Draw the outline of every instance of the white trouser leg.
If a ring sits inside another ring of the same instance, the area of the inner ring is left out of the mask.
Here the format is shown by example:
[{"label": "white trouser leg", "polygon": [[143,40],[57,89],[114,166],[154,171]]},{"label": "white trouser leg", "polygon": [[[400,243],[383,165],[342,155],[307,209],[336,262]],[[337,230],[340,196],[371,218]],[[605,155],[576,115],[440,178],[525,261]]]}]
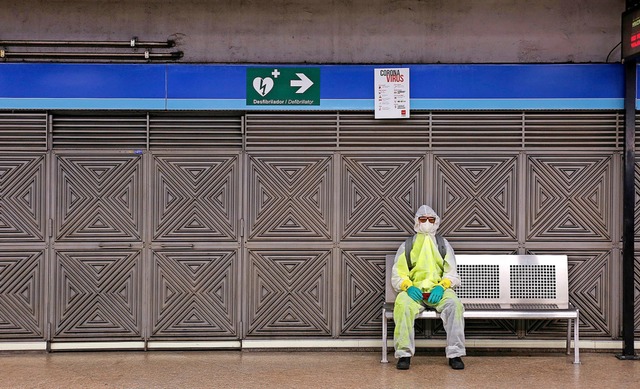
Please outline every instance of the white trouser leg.
[{"label": "white trouser leg", "polygon": [[446,289],[442,299],[435,307],[440,314],[447,336],[447,341],[446,354],[447,358],[452,358],[466,355],[464,328],[464,308],[462,304],[455,293],[452,289]]},{"label": "white trouser leg", "polygon": [[419,303],[410,298],[406,292],[400,292],[396,299],[394,309],[394,322],[395,326],[394,335],[394,344],[395,352],[394,354],[396,358],[407,357],[413,356],[415,352],[415,340],[414,325],[415,319],[425,308]]}]

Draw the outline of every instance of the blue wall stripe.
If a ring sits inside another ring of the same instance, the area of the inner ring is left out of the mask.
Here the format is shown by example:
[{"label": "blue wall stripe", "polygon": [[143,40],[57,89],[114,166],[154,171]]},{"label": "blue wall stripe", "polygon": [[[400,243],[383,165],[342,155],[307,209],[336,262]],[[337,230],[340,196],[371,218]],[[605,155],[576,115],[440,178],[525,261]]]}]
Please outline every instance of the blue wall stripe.
[{"label": "blue wall stripe", "polygon": [[167,109],[172,110],[210,110],[214,109],[229,110],[257,110],[261,111],[272,110],[303,110],[307,111],[312,110],[374,110],[374,103],[372,99],[322,99],[320,106],[271,106],[267,105],[253,106],[248,106],[245,99],[167,99]]},{"label": "blue wall stripe", "polygon": [[165,81],[166,74],[165,65],[129,64],[30,64],[4,63],[0,66],[0,98],[77,98],[81,99],[92,98],[140,98],[147,99],[166,98]]},{"label": "blue wall stripe", "polygon": [[167,109],[170,110],[245,110],[246,102],[245,104],[245,99],[167,99]]},{"label": "blue wall stripe", "polygon": [[[601,99],[411,99],[411,110],[457,110],[480,109],[519,110],[534,109],[563,110],[569,109],[582,110],[616,110],[623,109],[624,99],[606,99]],[[370,99],[322,99],[320,106],[247,106],[244,99],[167,99],[167,110],[211,110],[215,109],[228,110],[303,110],[307,111],[322,110],[374,110],[374,101]]]},{"label": "blue wall stripe", "polygon": [[114,99],[82,98],[0,98],[0,109],[74,109],[115,110],[166,110],[166,99]]},{"label": "blue wall stripe", "polygon": [[[0,109],[129,109],[174,110],[373,110],[374,106],[374,69],[378,67],[390,68],[395,67],[410,67],[411,110],[479,109],[489,110],[544,109],[623,109],[624,77],[622,64],[601,64],[423,65],[233,65],[171,64],[35,64],[1,63],[0,68]],[[245,101],[247,84],[246,73],[248,67],[284,68],[289,67],[303,68],[307,67],[320,68],[320,106],[247,106]]]},{"label": "blue wall stripe", "polygon": [[[84,99],[0,98],[0,109],[85,109],[128,110],[132,109],[153,110],[244,110],[252,111],[289,110],[317,111],[322,110],[360,110],[369,111],[374,109],[374,100],[360,99],[322,99],[320,106],[247,106],[244,99],[93,99]],[[566,110],[570,109],[581,110],[618,110],[623,109],[624,99],[619,99],[411,99],[411,110],[472,110],[476,109],[489,110],[522,110],[533,109]],[[636,100],[636,108],[640,110],[640,100]]]},{"label": "blue wall stripe", "polygon": [[411,110],[442,110],[453,109],[457,110],[470,109],[493,109],[516,110],[538,109],[559,110],[575,109],[576,110],[586,110],[623,109],[624,105],[624,98],[605,98],[583,99],[576,98],[574,99],[411,99]]}]

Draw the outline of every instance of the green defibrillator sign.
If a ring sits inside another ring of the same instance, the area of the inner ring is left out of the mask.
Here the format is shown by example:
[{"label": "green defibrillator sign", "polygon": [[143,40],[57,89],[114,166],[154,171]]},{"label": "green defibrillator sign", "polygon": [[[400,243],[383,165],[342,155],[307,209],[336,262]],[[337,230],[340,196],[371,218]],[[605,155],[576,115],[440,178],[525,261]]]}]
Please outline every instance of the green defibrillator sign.
[{"label": "green defibrillator sign", "polygon": [[254,106],[261,105],[320,105],[320,68],[282,68],[260,67],[258,68],[247,68],[246,77],[246,104]]}]

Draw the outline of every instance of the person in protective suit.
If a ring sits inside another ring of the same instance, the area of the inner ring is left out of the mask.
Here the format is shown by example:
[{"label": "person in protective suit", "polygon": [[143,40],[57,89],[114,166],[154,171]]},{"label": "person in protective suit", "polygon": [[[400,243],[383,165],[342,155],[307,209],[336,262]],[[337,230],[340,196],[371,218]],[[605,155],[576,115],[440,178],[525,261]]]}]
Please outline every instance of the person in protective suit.
[{"label": "person in protective suit", "polygon": [[[394,337],[395,357],[398,358],[397,368],[403,370],[409,369],[411,358],[415,352],[414,319],[427,307],[433,308],[440,313],[447,336],[446,356],[452,369],[465,369],[461,357],[466,355],[464,331],[464,308],[453,289],[461,283],[457,271],[454,251],[446,239],[440,237],[436,239],[436,232],[440,223],[440,218],[430,206],[422,205],[415,214],[414,228],[416,232],[410,252],[411,268],[407,262],[405,251],[406,242],[401,245],[396,254],[392,272],[391,284],[398,294],[394,305],[394,318],[395,326]],[[446,254],[443,258],[439,251],[438,241],[446,247]],[[423,299],[423,293],[431,293],[427,299]]]}]

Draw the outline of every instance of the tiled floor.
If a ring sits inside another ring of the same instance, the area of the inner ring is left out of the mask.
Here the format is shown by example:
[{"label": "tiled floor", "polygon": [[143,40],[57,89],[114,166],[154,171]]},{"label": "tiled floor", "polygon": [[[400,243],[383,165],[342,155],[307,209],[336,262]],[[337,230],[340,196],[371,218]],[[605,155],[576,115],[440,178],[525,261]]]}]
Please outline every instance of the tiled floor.
[{"label": "tiled floor", "polygon": [[615,358],[614,353],[581,353],[581,365],[573,365],[573,357],[558,353],[508,354],[499,351],[465,357],[466,370],[456,371],[449,368],[445,357],[431,353],[419,354],[412,359],[411,370],[397,371],[391,354],[391,364],[381,364],[379,352],[343,351],[291,351],[154,351],[150,352],[114,352],[0,353],[0,388],[404,388],[621,388],[640,388],[640,361],[622,361]]}]

